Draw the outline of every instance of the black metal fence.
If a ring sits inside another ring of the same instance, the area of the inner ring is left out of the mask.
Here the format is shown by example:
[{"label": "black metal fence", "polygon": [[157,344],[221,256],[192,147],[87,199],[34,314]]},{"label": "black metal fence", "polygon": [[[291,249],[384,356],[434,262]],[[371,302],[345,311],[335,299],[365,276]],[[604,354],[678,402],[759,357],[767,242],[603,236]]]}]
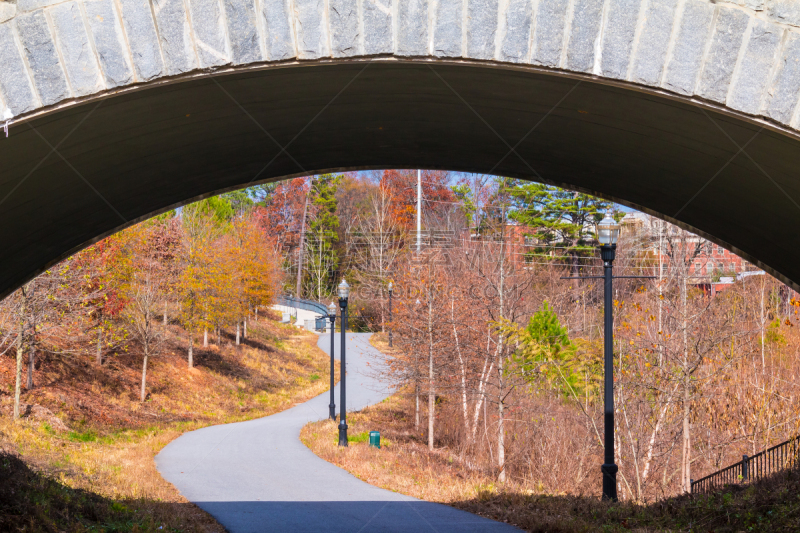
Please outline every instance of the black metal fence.
[{"label": "black metal fence", "polygon": [[740,484],[764,478],[774,473],[797,465],[800,452],[800,435],[770,448],[751,457],[744,455],[741,461],[702,478],[696,481],[692,479],[691,486],[691,493],[705,493],[729,484]]}]

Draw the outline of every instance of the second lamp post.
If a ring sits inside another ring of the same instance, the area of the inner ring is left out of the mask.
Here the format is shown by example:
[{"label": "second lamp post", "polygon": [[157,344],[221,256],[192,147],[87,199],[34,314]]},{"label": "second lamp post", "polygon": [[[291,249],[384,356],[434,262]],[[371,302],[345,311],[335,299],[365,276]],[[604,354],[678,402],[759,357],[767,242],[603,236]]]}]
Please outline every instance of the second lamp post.
[{"label": "second lamp post", "polygon": [[338,445],[348,447],[348,442],[346,418],[346,348],[345,343],[347,323],[347,307],[350,289],[346,281],[342,280],[338,287],[339,304],[341,309],[340,335],[341,339],[340,364],[340,422],[338,427],[339,431],[339,440]]},{"label": "second lamp post", "polygon": [[389,305],[389,324],[388,343],[389,347],[393,347],[393,342],[392,319],[392,303],[393,287],[393,283],[391,280],[388,285]]},{"label": "second lamp post", "polygon": [[330,354],[330,394],[329,415],[332,421],[336,419],[335,406],[334,385],[335,387],[334,370],[335,327],[336,307],[332,301],[328,307],[331,337]]},{"label": "second lamp post", "polygon": [[614,436],[614,423],[613,354],[613,264],[620,227],[610,215],[606,215],[604,219],[597,225],[600,253],[604,268],[604,449],[604,463],[601,467],[602,475],[603,498],[612,501],[617,501],[617,475],[618,467],[615,463]]},{"label": "second lamp post", "polygon": [[618,467],[615,463],[614,436],[614,421],[615,417],[614,396],[613,361],[613,278],[653,278],[653,276],[613,276],[613,267],[620,230],[620,225],[608,214],[597,225],[597,230],[600,253],[604,268],[604,276],[588,276],[566,277],[560,279],[604,279],[604,462],[601,466],[603,499],[617,501],[617,477]]}]

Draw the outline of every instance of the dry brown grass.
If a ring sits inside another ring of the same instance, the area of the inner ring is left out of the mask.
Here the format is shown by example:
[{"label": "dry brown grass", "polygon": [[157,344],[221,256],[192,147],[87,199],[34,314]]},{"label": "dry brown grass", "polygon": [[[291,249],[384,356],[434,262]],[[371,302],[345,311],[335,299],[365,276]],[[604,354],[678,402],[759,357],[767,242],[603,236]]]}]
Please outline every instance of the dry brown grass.
[{"label": "dry brown grass", "polygon": [[[364,481],[379,487],[429,501],[451,504],[478,498],[484,499],[499,492],[494,479],[479,470],[473,469],[457,455],[444,448],[428,451],[423,433],[414,431],[410,401],[401,395],[395,395],[378,404],[353,413],[348,413],[350,444],[348,448],[338,448],[338,431],[336,422],[329,420],[309,424],[301,431],[301,440],[318,456],[347,470]],[[373,429],[381,432],[381,449],[371,448],[366,441],[366,434]],[[523,487],[507,484],[504,491],[524,491]]]},{"label": "dry brown grass", "polygon": [[[682,496],[644,505],[602,502],[596,495],[545,494],[516,483],[498,484],[491,473],[473,469],[455,454],[445,448],[428,451],[422,432],[414,432],[412,402],[402,395],[396,395],[379,404],[348,414],[350,443],[348,448],[338,448],[338,430],[335,422],[328,420],[309,424],[302,430],[301,440],[318,456],[350,472],[360,479],[376,486],[425,500],[445,504],[489,518],[513,524],[526,531],[539,533],[644,532],[678,531],[731,533],[749,531],[800,532],[800,472],[787,472],[745,488],[733,486],[709,496]],[[368,447],[366,432],[380,430],[383,444],[381,450]]]},{"label": "dry brown grass", "polygon": [[[138,517],[149,516],[153,519],[132,523],[130,531],[159,531],[158,526],[181,531],[223,531],[212,518],[185,500],[174,487],[158,475],[153,458],[164,446],[184,432],[210,425],[247,420],[272,414],[315,396],[327,389],[328,356],[316,347],[318,336],[265,320],[251,327],[247,345],[240,348],[227,345],[196,349],[197,367],[188,370],[185,361],[185,343],[178,328],[173,329],[168,350],[152,364],[148,380],[149,399],[142,404],[135,399],[140,370],[138,358],[132,353],[117,354],[99,369],[87,358],[64,362],[53,356],[45,359],[35,376],[43,385],[22,396],[26,406],[37,405],[31,415],[16,422],[11,419],[11,395],[0,392],[0,450],[17,456],[39,473],[72,490],[85,491],[111,506],[123,501],[123,507]],[[34,519],[31,531],[50,530]],[[7,371],[13,359],[1,358],[0,368]],[[57,430],[62,421],[69,427],[65,430]]]}]

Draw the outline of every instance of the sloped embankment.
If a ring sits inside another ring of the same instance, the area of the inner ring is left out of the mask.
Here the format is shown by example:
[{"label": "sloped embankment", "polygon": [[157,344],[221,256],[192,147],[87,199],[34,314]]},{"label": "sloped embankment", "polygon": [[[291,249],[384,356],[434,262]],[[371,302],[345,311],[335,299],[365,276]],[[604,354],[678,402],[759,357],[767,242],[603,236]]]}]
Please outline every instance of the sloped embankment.
[{"label": "sloped embankment", "polygon": [[327,387],[328,356],[316,347],[317,336],[263,318],[252,324],[242,346],[235,346],[231,336],[223,334],[218,345],[215,337],[207,348],[195,345],[195,368],[189,369],[186,362],[187,334],[177,326],[170,326],[164,351],[149,364],[147,401],[138,402],[138,388],[141,377],[141,360],[135,345],[108,356],[102,367],[95,364],[88,346],[85,355],[42,354],[34,375],[36,387],[22,394],[22,420],[12,421],[14,358],[9,354],[0,358],[0,414],[0,484],[5,488],[0,498],[0,530],[51,531],[223,531],[212,518],[188,502],[157,473],[153,458],[161,448],[182,433],[208,425],[239,421],[269,415],[322,393]]}]

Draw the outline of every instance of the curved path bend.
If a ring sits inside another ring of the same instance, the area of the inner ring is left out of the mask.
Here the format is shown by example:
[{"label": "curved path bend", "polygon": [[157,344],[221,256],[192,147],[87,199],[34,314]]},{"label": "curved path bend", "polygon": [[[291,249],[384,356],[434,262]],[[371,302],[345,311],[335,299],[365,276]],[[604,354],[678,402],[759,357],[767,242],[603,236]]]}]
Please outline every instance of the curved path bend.
[{"label": "curved path bend", "polygon": [[[326,392],[314,399],[277,414],[252,421],[210,427],[187,433],[166,446],[155,459],[163,477],[175,485],[185,497],[212,515],[231,533],[282,532],[361,532],[434,533],[468,532],[509,533],[518,529],[443,505],[426,502],[372,486],[314,455],[299,439],[300,430],[306,423],[326,418],[330,393]],[[389,395],[380,382],[368,377],[364,371],[370,359],[379,353],[369,342],[369,334],[347,333],[348,411],[354,411],[380,401]],[[323,335],[318,345],[329,354],[330,337]]]}]

